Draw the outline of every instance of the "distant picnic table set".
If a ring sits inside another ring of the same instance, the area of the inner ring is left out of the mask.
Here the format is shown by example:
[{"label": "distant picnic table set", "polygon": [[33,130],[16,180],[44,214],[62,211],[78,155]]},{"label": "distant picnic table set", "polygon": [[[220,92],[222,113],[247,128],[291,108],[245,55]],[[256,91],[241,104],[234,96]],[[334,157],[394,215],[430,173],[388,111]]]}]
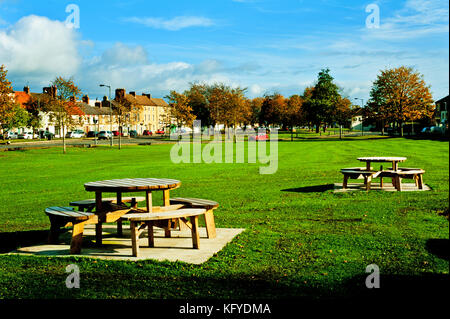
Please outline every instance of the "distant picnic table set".
[{"label": "distant picnic table set", "polygon": [[[48,215],[51,224],[49,238],[49,243],[57,243],[61,227],[73,227],[70,248],[70,254],[81,254],[83,234],[85,225],[95,225],[95,240],[97,247],[102,245],[103,223],[117,223],[117,235],[122,236],[123,221],[128,221],[130,225],[132,252],[133,257],[139,257],[139,237],[147,227],[148,233],[148,247],[155,247],[153,227],[159,227],[164,229],[165,238],[171,238],[171,230],[177,229],[182,230],[191,229],[193,248],[199,250],[199,234],[198,217],[203,215],[205,222],[207,237],[211,239],[216,237],[216,232],[213,212],[219,205],[216,201],[194,198],[170,198],[170,191],[181,186],[181,181],[170,179],[144,178],[127,178],[90,182],[83,185],[86,191],[95,193],[95,199],[78,200],[69,202],[70,207],[56,206],[46,208],[44,212]],[[163,191],[163,206],[153,206],[151,193],[156,191]],[[140,193],[145,193],[145,196],[138,196],[124,197],[123,193]],[[115,197],[103,197],[103,193],[115,193]],[[138,203],[143,201],[147,204],[145,208],[138,207]]]},{"label": "distant picnic table set", "polygon": [[[425,170],[418,168],[409,168],[399,167],[399,163],[404,163],[407,159],[406,157],[389,157],[384,156],[380,157],[358,157],[357,160],[361,162],[365,162],[365,167],[344,168],[340,170],[344,177],[342,189],[348,189],[348,179],[358,179],[363,178],[365,188],[368,192],[371,188],[372,179],[380,178],[380,188],[383,189],[383,178],[390,178],[393,186],[397,191],[402,191],[402,179],[413,179],[415,183],[416,189],[424,190],[423,177]],[[372,163],[391,163],[391,167],[384,170],[382,164],[379,170],[373,170]]]}]

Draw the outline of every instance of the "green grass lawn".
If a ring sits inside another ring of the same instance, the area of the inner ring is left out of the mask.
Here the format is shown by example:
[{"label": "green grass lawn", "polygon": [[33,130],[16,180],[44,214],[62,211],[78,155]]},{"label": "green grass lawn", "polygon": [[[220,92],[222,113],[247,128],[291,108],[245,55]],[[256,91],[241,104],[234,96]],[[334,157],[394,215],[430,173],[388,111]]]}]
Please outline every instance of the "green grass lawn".
[{"label": "green grass lawn", "polygon": [[[0,255],[0,298],[270,298],[302,297],[311,299],[360,297],[372,293],[364,286],[366,265],[374,263],[380,267],[382,284],[389,283],[394,290],[396,285],[413,286],[424,281],[431,282],[447,280],[449,269],[448,252],[442,253],[442,245],[448,245],[449,223],[440,213],[449,207],[449,142],[438,141],[365,137],[349,139],[301,139],[279,142],[279,169],[274,175],[259,175],[260,164],[173,164],[169,157],[171,145],[123,146],[122,150],[101,147],[88,149],[70,148],[65,156],[59,148],[0,152],[1,177],[0,208],[0,244],[4,253],[18,242],[23,245],[32,243],[33,236],[44,238],[50,223],[43,209],[53,205],[67,205],[70,200],[92,198],[92,194],[86,192],[83,186],[85,182],[107,179],[139,177],[159,177],[182,180],[182,187],[171,192],[171,196],[199,197],[218,201],[221,205],[215,212],[216,226],[247,229],[203,265],[194,265],[177,262],[140,261],[136,262],[105,261],[72,257],[64,258]],[[343,181],[339,169],[345,167],[364,166],[355,159],[360,156],[384,156],[407,156],[406,167],[419,167],[425,169],[424,182],[433,189],[427,192],[381,192],[333,193],[330,184]],[[67,289],[65,266],[75,262],[81,270],[81,289]],[[161,202],[161,194],[154,193],[154,204]]]}]

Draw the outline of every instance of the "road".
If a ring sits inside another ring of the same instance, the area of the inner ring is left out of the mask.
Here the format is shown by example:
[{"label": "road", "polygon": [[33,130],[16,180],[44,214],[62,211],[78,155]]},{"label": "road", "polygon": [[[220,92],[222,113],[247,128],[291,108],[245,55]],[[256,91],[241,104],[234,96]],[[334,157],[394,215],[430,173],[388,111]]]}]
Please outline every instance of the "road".
[{"label": "road", "polygon": [[[59,139],[55,140],[37,140],[20,142],[16,142],[9,144],[5,141],[0,140],[0,149],[10,149],[37,148],[56,147],[60,147],[63,145],[63,141]],[[126,137],[121,140],[121,145],[126,145],[149,144],[174,143],[174,142],[161,139],[157,137],[144,137],[130,138]],[[66,146],[80,146],[85,145],[88,147],[96,145],[96,142],[93,138],[89,138],[73,139],[68,138],[66,141]],[[98,140],[97,145],[110,145],[110,140]],[[118,138],[114,138],[113,143],[114,147],[117,147],[119,142]]]}]

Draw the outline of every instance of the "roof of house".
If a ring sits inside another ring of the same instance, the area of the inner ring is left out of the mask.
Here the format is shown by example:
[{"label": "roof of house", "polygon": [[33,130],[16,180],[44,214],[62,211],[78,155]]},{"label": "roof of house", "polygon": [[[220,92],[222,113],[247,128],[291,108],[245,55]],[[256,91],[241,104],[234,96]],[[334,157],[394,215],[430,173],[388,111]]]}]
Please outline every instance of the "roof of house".
[{"label": "roof of house", "polygon": [[155,106],[164,106],[162,107],[168,106],[167,102],[160,98],[151,98],[151,99],[154,103],[155,104],[157,105]]},{"label": "roof of house", "polygon": [[444,97],[439,100],[435,101],[435,103],[441,103],[442,102],[450,100],[449,99],[449,95],[446,95],[448,96]]},{"label": "roof of house", "polygon": [[126,94],[125,97],[128,101],[144,106],[163,106],[161,107],[168,106],[168,105],[163,99],[150,97],[150,98],[146,95],[138,95]]},{"label": "roof of house", "polygon": [[[83,102],[76,102],[77,105],[82,111],[85,115],[110,115],[110,112],[109,107],[100,107],[92,106]],[[115,114],[117,113],[113,110],[112,113]]]},{"label": "roof of house", "polygon": [[24,107],[24,104],[28,102],[30,100],[31,96],[23,91],[16,91],[14,92],[15,98],[17,103],[19,103],[21,107]]}]

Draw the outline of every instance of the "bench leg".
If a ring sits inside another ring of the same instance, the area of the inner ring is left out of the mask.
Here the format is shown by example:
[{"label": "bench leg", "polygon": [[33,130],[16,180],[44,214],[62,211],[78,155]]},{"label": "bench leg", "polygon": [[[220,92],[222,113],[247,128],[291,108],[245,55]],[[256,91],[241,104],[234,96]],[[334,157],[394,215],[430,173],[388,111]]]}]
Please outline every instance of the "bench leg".
[{"label": "bench leg", "polygon": [[48,242],[51,244],[57,244],[59,241],[60,228],[63,226],[65,226],[61,222],[54,218],[50,217],[50,222],[51,224],[48,238]]},{"label": "bench leg", "polygon": [[395,182],[397,191],[401,191],[401,179],[398,175],[395,179]]},{"label": "bench leg", "polygon": [[383,188],[383,177],[380,177],[380,188]]},{"label": "bench leg", "polygon": [[120,237],[124,236],[123,235],[123,224],[121,219],[118,219],[117,222],[117,235]]},{"label": "bench leg", "polygon": [[100,222],[99,221],[96,225],[96,246],[101,246],[102,244],[102,223]]},{"label": "bench leg", "polygon": [[154,234],[153,223],[154,222],[150,221],[145,224],[147,224],[148,232],[148,239],[149,247],[153,248],[154,246]]},{"label": "bench leg", "polygon": [[344,175],[343,185],[343,189],[346,189],[347,187],[349,177],[348,175]]},{"label": "bench leg", "polygon": [[371,186],[371,179],[373,179],[369,176],[365,178],[366,184],[366,191],[369,191]]},{"label": "bench leg", "polygon": [[135,257],[139,257],[139,237],[138,226],[136,222],[132,221],[130,221],[131,231],[132,249],[132,255]]},{"label": "bench leg", "polygon": [[70,254],[81,254],[82,240],[84,229],[84,222],[80,222],[82,223],[77,223],[73,225],[73,229],[71,242],[70,249]]},{"label": "bench leg", "polygon": [[423,188],[423,179],[422,174],[419,174],[418,177],[418,188],[422,190]]},{"label": "bench leg", "polygon": [[211,209],[210,209],[204,214],[206,229],[208,238],[215,238],[216,236],[216,230],[215,226],[213,210]]},{"label": "bench leg", "polygon": [[193,243],[193,248],[195,249],[199,249],[199,240],[198,221],[198,216],[191,216],[190,219],[192,226],[191,230]]}]

